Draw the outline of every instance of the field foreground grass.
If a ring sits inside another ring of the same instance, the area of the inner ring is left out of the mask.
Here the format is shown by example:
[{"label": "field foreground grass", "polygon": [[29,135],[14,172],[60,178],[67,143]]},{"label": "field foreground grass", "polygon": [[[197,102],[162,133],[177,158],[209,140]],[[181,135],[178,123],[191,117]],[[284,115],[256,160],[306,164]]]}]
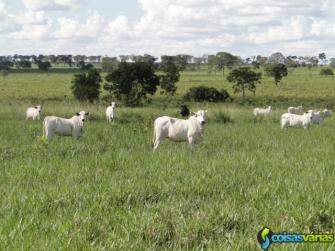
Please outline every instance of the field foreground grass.
[{"label": "field foreground grass", "polygon": [[[210,118],[203,141],[193,151],[185,144],[175,144],[165,141],[157,153],[152,153],[151,144],[152,128],[150,119],[144,119],[137,123],[127,122],[108,125],[102,120],[88,121],[84,138],[77,141],[70,138],[57,137],[48,143],[41,139],[41,122],[28,122],[14,118],[1,122],[1,167],[0,246],[4,249],[105,249],[139,250],[148,249],[182,249],[253,250],[257,248],[256,234],[265,225],[276,231],[332,231],[334,226],[334,198],[333,194],[335,137],[333,131],[334,118],[322,125],[306,130],[299,129],[281,130],[275,118],[255,122],[242,110],[232,109],[231,116],[236,123],[221,124]],[[331,250],[335,248],[334,244],[296,244],[297,250]],[[282,250],[294,247],[289,245],[278,245],[275,249]]]},{"label": "field foreground grass", "polygon": [[[80,140],[64,137],[56,137],[48,143],[41,138],[42,128],[41,121],[25,121],[23,117],[27,95],[23,92],[1,102],[0,119],[0,250],[49,250],[105,250],[256,250],[260,248],[255,235],[265,226],[276,232],[286,231],[307,233],[323,231],[333,233],[335,225],[334,175],[334,154],[335,150],[334,117],[327,119],[324,124],[305,130],[300,128],[280,129],[279,118],[284,109],[278,107],[270,118],[254,120],[249,107],[232,104],[192,104],[193,110],[205,107],[209,110],[208,122],[202,142],[192,150],[187,144],[180,144],[164,141],[156,153],[152,153],[151,143],[153,118],[162,115],[179,115],[176,107],[163,110],[155,107],[133,108],[120,107],[118,120],[112,124],[107,124],[104,119],[104,106],[77,103],[63,99],[63,85],[55,87],[60,100],[50,99],[46,101],[43,115],[53,114],[68,117],[80,108],[90,111],[92,115],[85,128],[85,134]],[[335,243],[325,244],[272,244],[269,250],[335,250]],[[11,93],[11,88],[1,85],[2,91]],[[223,123],[225,117],[230,117],[230,123]],[[33,91],[28,88],[26,93],[29,97]],[[41,87],[41,96],[48,90]]]}]

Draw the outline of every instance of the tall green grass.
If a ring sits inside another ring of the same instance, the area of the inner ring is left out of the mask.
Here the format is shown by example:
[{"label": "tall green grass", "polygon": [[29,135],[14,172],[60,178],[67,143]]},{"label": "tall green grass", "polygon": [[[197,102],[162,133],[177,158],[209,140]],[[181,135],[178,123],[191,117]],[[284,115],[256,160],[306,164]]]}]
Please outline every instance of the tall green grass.
[{"label": "tall green grass", "polygon": [[[265,226],[269,227],[275,232],[283,231],[308,233],[321,231],[334,232],[335,223],[334,178],[334,152],[335,148],[334,117],[328,119],[321,125],[305,130],[298,128],[280,129],[279,118],[281,113],[285,111],[284,103],[276,108],[270,118],[253,119],[252,106],[243,106],[236,104],[190,104],[192,109],[206,108],[210,111],[203,140],[192,150],[187,144],[164,141],[154,154],[151,147],[153,119],[162,115],[179,116],[177,107],[169,106],[165,109],[153,105],[139,108],[119,107],[117,121],[108,125],[104,119],[105,104],[81,104],[73,101],[68,88],[71,77],[66,75],[32,75],[26,76],[17,74],[0,81],[1,98],[0,123],[0,250],[38,250],[197,250],[256,250],[260,248],[255,235]],[[48,142],[42,139],[42,121],[25,121],[24,114],[26,107],[35,102],[44,102],[43,114],[69,117],[78,110],[90,111],[92,115],[86,124],[84,136],[78,141],[68,137],[56,137]],[[324,106],[316,100],[333,94],[330,83],[315,75],[316,85],[307,84],[303,96],[297,92],[297,98],[310,98],[318,108]],[[272,250],[335,250],[335,243],[327,244],[272,244]],[[275,98],[279,90],[269,82],[269,90],[258,89],[256,96],[268,95]],[[188,78],[197,79],[202,73],[196,72],[183,75],[179,90],[181,95],[188,87],[183,86]],[[291,86],[296,91],[302,83],[297,80]],[[290,100],[291,90],[282,95]],[[17,93],[16,88],[25,88]]]}]

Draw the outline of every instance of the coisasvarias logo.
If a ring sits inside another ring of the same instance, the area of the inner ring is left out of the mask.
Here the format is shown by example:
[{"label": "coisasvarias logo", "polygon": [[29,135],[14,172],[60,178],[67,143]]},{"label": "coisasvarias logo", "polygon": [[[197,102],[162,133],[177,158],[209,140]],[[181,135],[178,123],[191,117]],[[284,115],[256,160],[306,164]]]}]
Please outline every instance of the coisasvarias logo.
[{"label": "coisasvarias logo", "polygon": [[261,247],[263,250],[267,250],[273,242],[274,243],[330,243],[334,242],[334,234],[318,233],[320,234],[311,234],[291,233],[283,232],[279,233],[275,233],[268,228],[266,227],[260,231],[258,232],[257,237],[259,244],[260,242]]}]

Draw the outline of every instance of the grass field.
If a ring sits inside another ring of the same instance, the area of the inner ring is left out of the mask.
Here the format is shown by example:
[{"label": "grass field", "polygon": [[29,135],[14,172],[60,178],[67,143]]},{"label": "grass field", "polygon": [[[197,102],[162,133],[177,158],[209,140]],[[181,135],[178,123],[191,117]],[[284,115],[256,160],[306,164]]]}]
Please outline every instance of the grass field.
[{"label": "grass field", "polygon": [[[277,232],[285,231],[306,233],[323,231],[335,233],[334,164],[335,140],[334,128],[335,118],[331,117],[321,125],[305,130],[301,128],[280,129],[279,116],[289,106],[303,103],[306,109],[335,108],[335,81],[333,77],[325,77],[318,75],[319,70],[295,69],[278,88],[267,78],[259,85],[255,96],[249,95],[250,105],[239,105],[239,95],[234,95],[236,102],[215,104],[190,104],[193,110],[204,107],[210,111],[203,141],[192,150],[185,144],[177,144],[165,141],[156,153],[152,153],[151,145],[153,120],[158,116],[165,115],[178,116],[178,100],[191,86],[204,85],[227,89],[232,94],[230,86],[220,75],[209,75],[205,72],[189,72],[183,73],[178,89],[177,99],[166,108],[161,105],[162,97],[154,97],[154,104],[139,108],[128,108],[120,106],[118,120],[112,124],[107,124],[104,118],[105,104],[80,104],[73,100],[69,88],[73,76],[69,74],[12,74],[0,81],[0,250],[204,250],[260,250],[256,237],[259,230],[266,226]],[[80,140],[64,137],[56,137],[48,143],[41,139],[42,129],[41,121],[25,121],[24,114],[26,107],[38,103],[44,103],[43,115],[52,114],[67,117],[80,110],[90,111],[92,115],[85,128],[85,134]],[[272,244],[272,250],[335,250],[335,244]],[[270,118],[254,120],[251,112],[253,104],[272,105],[275,111]],[[226,123],[222,122],[228,116],[232,122]]]}]

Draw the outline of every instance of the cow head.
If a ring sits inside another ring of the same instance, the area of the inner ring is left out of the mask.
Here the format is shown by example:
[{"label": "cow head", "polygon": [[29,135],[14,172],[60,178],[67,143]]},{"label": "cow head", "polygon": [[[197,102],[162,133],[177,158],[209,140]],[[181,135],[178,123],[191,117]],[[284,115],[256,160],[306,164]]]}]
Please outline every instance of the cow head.
[{"label": "cow head", "polygon": [[89,115],[89,112],[81,111],[79,112],[77,112],[76,115],[77,116],[79,117],[79,122],[80,120],[81,125],[83,125],[83,123],[88,115]]},{"label": "cow head", "polygon": [[116,108],[117,106],[116,102],[111,102],[110,106],[113,108]]},{"label": "cow head", "polygon": [[35,108],[38,112],[39,114],[41,112],[42,106],[40,105],[36,106],[35,107]]},{"label": "cow head", "polygon": [[327,109],[325,109],[324,108],[323,113],[325,117],[330,117],[332,115],[332,111]]},{"label": "cow head", "polygon": [[196,112],[197,113],[192,112],[192,115],[196,118],[198,123],[199,123],[200,127],[203,127],[205,124],[207,110],[200,110]]},{"label": "cow head", "polygon": [[313,120],[313,118],[314,112],[311,110],[308,111],[303,114],[306,116],[311,120]]}]

